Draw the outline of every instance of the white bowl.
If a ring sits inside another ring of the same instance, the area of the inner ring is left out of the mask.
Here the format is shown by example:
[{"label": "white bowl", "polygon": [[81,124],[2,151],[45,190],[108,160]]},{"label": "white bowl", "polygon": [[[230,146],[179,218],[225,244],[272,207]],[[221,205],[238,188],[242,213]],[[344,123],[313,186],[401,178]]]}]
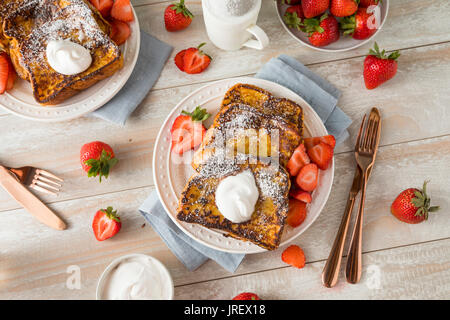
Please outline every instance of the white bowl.
[{"label": "white bowl", "polygon": [[165,266],[161,262],[155,258],[151,256],[143,254],[128,254],[115,259],[109,264],[103,272],[99,279],[97,286],[96,293],[96,300],[103,300],[102,295],[106,281],[108,278],[112,270],[120,263],[126,259],[130,258],[139,257],[143,257],[148,258],[160,267],[162,271],[166,277],[167,281],[167,287],[170,293],[170,298],[167,300],[173,300],[174,296],[174,286],[172,278],[169,272]]},{"label": "white bowl", "polygon": [[363,45],[372,40],[379,33],[383,26],[387,18],[388,13],[389,9],[389,0],[383,0],[379,5],[381,10],[380,15],[380,25],[377,31],[370,37],[366,39],[362,40],[358,40],[354,39],[350,36],[344,36],[341,31],[341,36],[339,40],[326,46],[322,47],[318,47],[311,45],[308,39],[307,34],[299,30],[296,30],[288,27],[283,20],[284,13],[288,5],[284,4],[284,0],[277,0],[277,13],[280,21],[286,31],[295,39],[302,44],[306,46],[319,51],[328,52],[339,52],[348,51],[354,49]]}]

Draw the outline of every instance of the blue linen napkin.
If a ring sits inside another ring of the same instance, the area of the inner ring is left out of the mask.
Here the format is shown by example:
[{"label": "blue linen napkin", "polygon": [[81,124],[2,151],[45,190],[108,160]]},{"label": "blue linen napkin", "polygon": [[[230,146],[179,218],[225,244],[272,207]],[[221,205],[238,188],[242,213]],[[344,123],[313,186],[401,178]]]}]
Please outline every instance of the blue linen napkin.
[{"label": "blue linen napkin", "polygon": [[[318,114],[323,121],[328,131],[336,137],[337,144],[345,140],[348,136],[347,128],[352,121],[336,104],[341,93],[334,86],[311,71],[298,61],[286,55],[271,59],[256,75],[256,77],[276,82],[290,89],[298,94],[308,102]],[[188,236],[173,223],[161,204],[156,191],[153,191],[143,204],[139,211],[183,264],[190,270],[194,270],[210,258],[230,272],[234,272],[244,258],[244,254],[232,254],[214,250],[199,243]]]},{"label": "blue linen napkin", "polygon": [[179,228],[175,224],[167,214],[160,201],[156,190],[155,189],[139,208],[140,212],[153,228],[182,263],[192,272],[210,258],[230,272],[234,272],[242,261],[245,255],[243,254],[233,254],[224,252],[210,248],[198,242],[187,235]]},{"label": "blue linen napkin", "polygon": [[330,83],[310,70],[294,58],[284,54],[272,59],[262,67],[255,77],[275,82],[295,92],[312,106],[324,123],[329,133],[335,136],[337,145],[349,137],[347,129],[353,121],[337,106],[337,104],[340,94],[339,90]]},{"label": "blue linen napkin", "polygon": [[130,115],[140,104],[159,77],[162,70],[173,49],[173,47],[159,40],[143,31],[141,31],[141,39],[139,56],[134,69],[130,77],[124,87],[106,104],[102,107],[91,113],[91,115],[123,126]]}]

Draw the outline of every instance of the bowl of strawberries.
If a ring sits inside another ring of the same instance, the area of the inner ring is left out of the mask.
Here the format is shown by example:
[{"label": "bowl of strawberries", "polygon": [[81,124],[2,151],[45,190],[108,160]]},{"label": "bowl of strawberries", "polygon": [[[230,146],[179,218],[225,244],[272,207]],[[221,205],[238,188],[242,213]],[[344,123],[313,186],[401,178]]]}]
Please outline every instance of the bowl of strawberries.
[{"label": "bowl of strawberries", "polygon": [[388,14],[389,0],[277,0],[277,10],[279,18],[283,26],[291,36],[304,45],[317,50],[328,52],[333,52],[348,51],[363,45],[375,37],[384,24]]}]

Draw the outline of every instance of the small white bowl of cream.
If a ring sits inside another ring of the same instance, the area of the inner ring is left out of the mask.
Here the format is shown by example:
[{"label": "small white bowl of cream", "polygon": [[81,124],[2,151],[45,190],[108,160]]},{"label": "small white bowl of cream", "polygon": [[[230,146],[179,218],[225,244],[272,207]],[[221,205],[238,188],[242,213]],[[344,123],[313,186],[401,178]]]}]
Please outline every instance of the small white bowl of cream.
[{"label": "small white bowl of cream", "polygon": [[118,258],[112,261],[106,268],[102,274],[97,285],[96,296],[97,300],[172,300],[174,296],[174,284],[169,272],[163,264],[158,260],[150,256],[143,254],[130,254]]}]

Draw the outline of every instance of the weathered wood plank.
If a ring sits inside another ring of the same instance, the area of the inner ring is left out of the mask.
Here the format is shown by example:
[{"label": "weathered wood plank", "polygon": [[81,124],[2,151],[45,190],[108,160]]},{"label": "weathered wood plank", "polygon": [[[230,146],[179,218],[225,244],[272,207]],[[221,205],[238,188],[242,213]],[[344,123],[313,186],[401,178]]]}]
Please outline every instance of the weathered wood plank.
[{"label": "weathered wood plank", "polygon": [[332,289],[323,287],[321,283],[321,273],[324,265],[323,261],[308,264],[301,270],[289,267],[224,279],[176,287],[175,292],[175,299],[220,299],[229,300],[240,292],[247,291],[258,293],[262,299],[286,300],[291,299],[405,299],[448,299],[450,295],[450,288],[448,284],[450,280],[450,239],[439,241],[369,253],[363,255],[363,273],[360,283],[353,285],[345,282],[344,272],[341,272],[341,281]]},{"label": "weathered wood plank", "polygon": [[[151,191],[151,186],[125,191],[60,202],[51,205],[68,223],[69,229],[60,233],[42,225],[22,209],[2,212],[0,228],[0,256],[5,258],[0,260],[0,298],[38,298],[43,291],[48,298],[93,298],[97,279],[108,263],[114,258],[128,253],[139,252],[150,254],[161,260],[169,269],[177,286],[231,276],[214,262],[210,261],[194,272],[188,272],[147,223],[143,228],[145,221],[136,210]],[[367,252],[450,237],[449,222],[447,218],[450,206],[446,197],[450,192],[448,165],[450,158],[450,136],[440,138],[383,147],[380,150],[374,172],[369,184],[365,211],[363,251]],[[336,172],[334,185],[328,202],[318,219],[306,232],[293,242],[303,247],[309,262],[323,260],[327,257],[341,218],[353,173],[353,161],[350,153],[336,155]],[[408,225],[397,220],[390,214],[389,207],[396,195],[402,190],[411,186],[420,186],[425,178],[430,179],[429,192],[435,204],[441,206],[441,212],[431,215],[427,222],[417,225]],[[92,234],[91,223],[96,211],[109,205],[116,207],[122,215],[123,228],[117,236],[104,242],[97,242]],[[282,248],[275,251],[247,256],[236,274],[245,274],[284,267],[280,257]],[[76,265],[81,268],[82,290],[71,291],[65,287],[67,266]],[[320,272],[316,270],[314,276],[319,277]]]}]

